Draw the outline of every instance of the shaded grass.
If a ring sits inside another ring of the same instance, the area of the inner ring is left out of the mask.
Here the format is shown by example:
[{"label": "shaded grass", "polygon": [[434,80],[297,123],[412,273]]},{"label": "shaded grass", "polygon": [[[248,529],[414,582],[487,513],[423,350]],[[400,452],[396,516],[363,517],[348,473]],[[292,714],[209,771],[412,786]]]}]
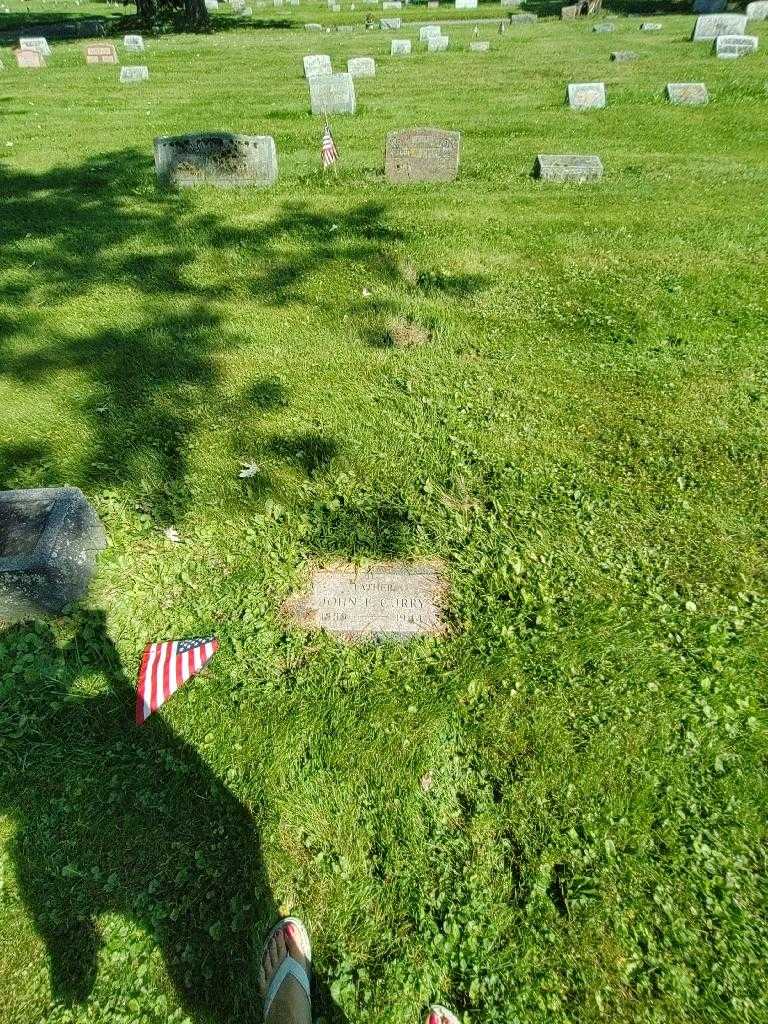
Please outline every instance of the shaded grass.
[{"label": "shaded grass", "polygon": [[[316,43],[290,32],[151,39],[147,87],[119,89],[114,68],[85,68],[80,45],[59,45],[44,74],[4,71],[0,227],[0,485],[78,484],[86,489],[111,535],[87,607],[72,618],[1,633],[0,1020],[20,1022],[259,1020],[252,967],[261,932],[279,910],[301,913],[311,925],[327,1018],[412,1023],[432,998],[457,1007],[468,1021],[751,1021],[765,1016],[765,495],[768,388],[765,353],[764,58],[722,63],[689,42],[690,16],[649,37],[629,18],[607,39],[580,25],[549,24],[492,37],[492,51],[388,59],[384,34],[321,37],[336,66],[360,52],[378,56],[378,78],[359,83],[359,115],[333,121],[342,164],[338,181],[319,175],[320,124],[309,116],[300,60]],[[442,557],[452,578],[449,639],[353,648],[286,630],[276,611],[316,558]],[[282,177],[271,191],[157,193],[150,160],[153,135],[214,128],[275,133]],[[207,669],[139,732],[129,724],[133,676],[148,639],[218,632],[222,650]],[[450,187],[388,188],[380,172],[385,131],[416,123],[463,131],[462,174]],[[599,152],[607,174],[598,188],[548,188],[529,179],[535,153]],[[394,316],[430,325],[430,344],[405,350],[369,344]],[[604,79],[609,107],[593,116],[563,109],[566,81]],[[669,108],[660,97],[666,80],[706,80],[714,101],[704,109]],[[631,45],[642,59],[616,67],[607,53]],[[254,461],[260,476],[241,482],[239,464]]]}]

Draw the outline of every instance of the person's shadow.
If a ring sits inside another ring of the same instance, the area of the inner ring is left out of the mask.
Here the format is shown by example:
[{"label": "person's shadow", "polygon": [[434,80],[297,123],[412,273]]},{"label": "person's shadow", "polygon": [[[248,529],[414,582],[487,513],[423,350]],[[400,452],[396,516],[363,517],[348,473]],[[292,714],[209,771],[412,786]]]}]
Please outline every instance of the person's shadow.
[{"label": "person's shadow", "polygon": [[[191,746],[175,736],[158,714],[138,728],[133,721],[135,696],[106,631],[103,613],[85,612],[76,617],[76,635],[66,647],[58,647],[50,626],[41,622],[0,630],[0,812],[9,814],[17,827],[12,852],[24,901],[48,950],[53,999],[69,1003],[85,1001],[94,984],[100,943],[98,917],[105,912],[117,912],[139,922],[160,946],[169,974],[188,1013],[201,1022],[250,1022],[262,1020],[257,978],[261,939],[278,916],[261,861],[259,838],[250,813],[216,777]],[[344,1016],[331,999],[325,983],[316,974],[312,1013],[328,1022],[343,1024]],[[101,672],[110,680],[110,690],[94,696],[87,693]]]}]

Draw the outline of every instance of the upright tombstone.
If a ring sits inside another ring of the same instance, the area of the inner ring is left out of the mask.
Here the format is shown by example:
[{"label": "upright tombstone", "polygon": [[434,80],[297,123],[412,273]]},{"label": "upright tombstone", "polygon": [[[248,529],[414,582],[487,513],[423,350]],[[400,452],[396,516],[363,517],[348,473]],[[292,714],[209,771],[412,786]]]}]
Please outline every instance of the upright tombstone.
[{"label": "upright tombstone", "polygon": [[697,18],[692,37],[693,41],[708,41],[716,39],[720,35],[743,35],[746,31],[747,19],[745,15],[727,13],[729,14],[715,14],[703,15]]},{"label": "upright tombstone", "polygon": [[402,8],[402,4],[401,0],[383,0],[381,7],[382,10],[399,10]]},{"label": "upright tombstone", "polygon": [[323,629],[349,643],[388,638],[406,641],[418,635],[441,635],[447,630],[442,611],[446,588],[440,566],[428,563],[412,564],[386,562],[374,564],[364,568],[349,564],[314,569],[308,590],[288,599],[282,607],[283,614],[305,629]]},{"label": "upright tombstone", "polygon": [[707,88],[704,83],[667,83],[666,90],[667,97],[670,103],[676,105],[704,105],[708,103],[709,97]]},{"label": "upright tombstone", "polygon": [[356,99],[353,77],[348,73],[336,73],[338,74],[316,75],[309,78],[310,104],[312,114],[322,116],[341,114],[354,114],[356,110]]},{"label": "upright tombstone", "polygon": [[401,18],[382,18],[380,21],[380,26],[382,30],[400,30],[402,22]]},{"label": "upright tombstone", "polygon": [[147,66],[123,66],[120,70],[119,80],[120,84],[132,84],[148,80],[149,78],[149,71]]},{"label": "upright tombstone", "polygon": [[603,166],[600,158],[594,155],[578,155],[574,154],[544,155],[540,154],[536,157],[533,173],[535,177],[543,181],[562,183],[568,182],[583,183],[597,181],[601,179],[603,172]]},{"label": "upright tombstone", "polygon": [[368,57],[357,57],[348,59],[347,66],[348,73],[353,77],[375,77],[376,71],[375,59]]},{"label": "upright tombstone", "polygon": [[87,65],[106,64],[116,65],[118,61],[116,50],[113,44],[92,44],[86,47],[86,61]]},{"label": "upright tombstone", "polygon": [[422,182],[451,182],[458,176],[461,138],[460,132],[428,128],[416,128],[408,130],[390,132],[387,136],[385,155],[385,173],[387,181],[392,184],[408,184]]},{"label": "upright tombstone", "polygon": [[517,25],[528,24],[535,24],[538,20],[538,15],[529,12],[525,12],[509,16],[509,23]]},{"label": "upright tombstone", "polygon": [[615,51],[610,53],[610,60],[617,62],[628,62],[638,58],[638,54],[632,51]]},{"label": "upright tombstone", "polygon": [[489,51],[490,47],[490,43],[487,41],[471,41],[469,45],[469,50],[473,52],[485,52]]},{"label": "upright tombstone", "polygon": [[36,50],[44,57],[51,56],[51,49],[45,37],[21,37],[19,40],[19,50]]},{"label": "upright tombstone", "polygon": [[560,13],[561,20],[573,20],[578,18],[581,16],[582,6],[581,2],[576,4],[568,5],[561,8]]},{"label": "upright tombstone", "polygon": [[523,0],[501,0],[501,7],[519,7]]},{"label": "upright tombstone", "polygon": [[428,0],[427,5],[427,9],[435,9],[439,8],[440,4],[439,5],[439,0]]},{"label": "upright tombstone", "polygon": [[218,10],[218,0],[204,0],[206,9],[210,14]]},{"label": "upright tombstone", "polygon": [[576,110],[600,109],[605,107],[606,100],[605,85],[601,82],[594,83],[575,83],[567,85],[567,101],[570,108]]},{"label": "upright tombstone", "polygon": [[303,63],[304,77],[308,79],[315,75],[332,75],[332,64],[330,55],[320,54],[303,56]]},{"label": "upright tombstone", "polygon": [[19,68],[41,68],[46,66],[44,57],[38,50],[32,49],[14,49],[14,54]]},{"label": "upright tombstone", "polygon": [[102,525],[80,489],[70,487],[0,491],[0,620],[15,621],[44,613],[57,614],[84,595],[94,570],[96,553],[107,545]]},{"label": "upright tombstone", "polygon": [[419,32],[419,41],[425,43],[430,36],[440,36],[442,33],[441,25],[431,24],[420,27]]},{"label": "upright tombstone", "polygon": [[447,50],[449,45],[449,37],[446,35],[440,35],[436,36],[432,36],[427,39],[427,52],[443,52]]},{"label": "upright tombstone", "polygon": [[462,9],[476,9],[478,6],[478,0],[455,0],[455,9],[459,10]]},{"label": "upright tombstone", "polygon": [[759,40],[757,36],[743,35],[720,35],[715,39],[714,48],[717,58],[729,59],[738,58],[757,51]]},{"label": "upright tombstone", "polygon": [[142,35],[125,35],[123,41],[124,49],[128,52],[144,52],[145,49]]},{"label": "upright tombstone", "polygon": [[640,27],[642,31],[650,32],[655,31],[661,31],[663,28],[663,24],[654,22],[643,22]]},{"label": "upright tombstone", "polygon": [[746,7],[746,16],[748,20],[764,20],[768,19],[768,0],[753,0],[753,2],[748,3]]},{"label": "upright tombstone", "polygon": [[204,133],[172,137],[155,138],[154,148],[156,173],[159,183],[172,187],[188,187],[203,184],[210,184],[220,187],[252,186],[265,187],[272,185],[277,180],[278,172],[277,152],[274,140],[271,136],[249,136],[226,133]]},{"label": "upright tombstone", "polygon": [[396,56],[411,55],[411,41],[408,39],[391,39],[390,54],[392,56]]},{"label": "upright tombstone", "polygon": [[694,0],[693,11],[697,14],[714,14],[724,12],[727,6],[727,0]]}]

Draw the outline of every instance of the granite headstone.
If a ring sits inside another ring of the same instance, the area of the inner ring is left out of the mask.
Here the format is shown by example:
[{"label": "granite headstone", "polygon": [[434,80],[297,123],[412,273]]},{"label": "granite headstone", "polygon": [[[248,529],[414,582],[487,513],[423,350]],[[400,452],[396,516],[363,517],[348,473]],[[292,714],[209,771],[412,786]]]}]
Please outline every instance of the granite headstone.
[{"label": "granite headstone", "polygon": [[19,49],[24,50],[37,50],[42,56],[47,57],[51,55],[51,49],[45,37],[21,37],[19,40]]},{"label": "granite headstone", "polygon": [[598,109],[605,107],[606,100],[605,85],[601,82],[593,83],[572,83],[567,86],[567,101],[570,108],[576,110]]},{"label": "granite headstone", "polygon": [[142,35],[124,35],[123,44],[126,51],[131,52],[144,52],[144,43]]},{"label": "granite headstone", "polygon": [[148,80],[149,78],[149,71],[147,66],[124,66],[120,68],[119,82],[122,84],[131,84]]},{"label": "granite headstone", "polygon": [[555,182],[575,182],[580,183],[596,181],[601,179],[603,172],[602,163],[598,156],[590,155],[562,154],[558,155],[540,155],[536,157],[534,168],[534,177],[544,181]]},{"label": "granite headstone", "polygon": [[390,56],[396,56],[411,55],[411,41],[408,39],[392,39],[390,46]]},{"label": "granite headstone", "polygon": [[274,140],[271,136],[249,136],[226,133],[204,133],[155,139],[155,166],[159,183],[173,187],[187,187],[202,184],[210,184],[220,187],[253,186],[264,187],[271,185],[277,180],[278,172],[277,152]]},{"label": "granite headstone", "polygon": [[757,36],[745,35],[719,35],[714,42],[714,49],[718,58],[728,59],[741,57],[748,54],[756,52],[758,48],[759,40]]},{"label": "granite headstone", "polygon": [[669,102],[676,105],[703,105],[707,103],[709,99],[707,87],[704,83],[668,83],[666,87],[666,91]]},{"label": "granite headstone", "polygon": [[746,15],[748,20],[768,20],[768,0],[753,0],[753,2],[748,3],[746,7]]},{"label": "granite headstone", "polygon": [[707,41],[715,39],[720,35],[743,35],[746,31],[747,20],[746,15],[734,14],[715,14],[703,15],[697,18],[692,37],[693,41]]},{"label": "granite headstone", "polygon": [[376,71],[375,59],[368,57],[356,57],[348,59],[347,65],[347,71],[353,77],[375,77]]},{"label": "granite headstone", "polygon": [[329,75],[333,74],[331,56],[322,54],[303,56],[303,69],[305,78],[309,78],[315,75]]},{"label": "granite headstone", "polygon": [[314,75],[308,79],[310,94],[310,105],[312,114],[322,116],[341,114],[354,114],[356,110],[356,101],[354,81],[349,72],[323,75]]},{"label": "granite headstone", "polygon": [[103,64],[107,64],[114,65],[118,63],[117,53],[113,44],[93,44],[86,47],[86,63],[90,65]]},{"label": "granite headstone", "polygon": [[19,68],[41,68],[46,66],[44,57],[38,50],[30,49],[17,49],[13,51]]},{"label": "granite headstone", "polygon": [[385,157],[385,173],[387,181],[393,184],[406,184],[420,182],[451,182],[458,176],[461,136],[459,132],[430,128],[416,128],[391,132],[387,135]]}]

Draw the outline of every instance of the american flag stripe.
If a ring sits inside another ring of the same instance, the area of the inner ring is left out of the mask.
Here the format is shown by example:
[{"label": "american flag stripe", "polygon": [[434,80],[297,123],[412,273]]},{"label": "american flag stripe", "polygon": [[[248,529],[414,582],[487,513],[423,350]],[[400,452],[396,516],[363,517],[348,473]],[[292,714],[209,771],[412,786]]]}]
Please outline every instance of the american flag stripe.
[{"label": "american flag stripe", "polygon": [[218,642],[215,637],[176,641],[165,641],[148,645],[143,654],[139,672],[136,703],[136,721],[140,725],[156,710],[164,704],[184,683],[201,669],[218,649]]}]

